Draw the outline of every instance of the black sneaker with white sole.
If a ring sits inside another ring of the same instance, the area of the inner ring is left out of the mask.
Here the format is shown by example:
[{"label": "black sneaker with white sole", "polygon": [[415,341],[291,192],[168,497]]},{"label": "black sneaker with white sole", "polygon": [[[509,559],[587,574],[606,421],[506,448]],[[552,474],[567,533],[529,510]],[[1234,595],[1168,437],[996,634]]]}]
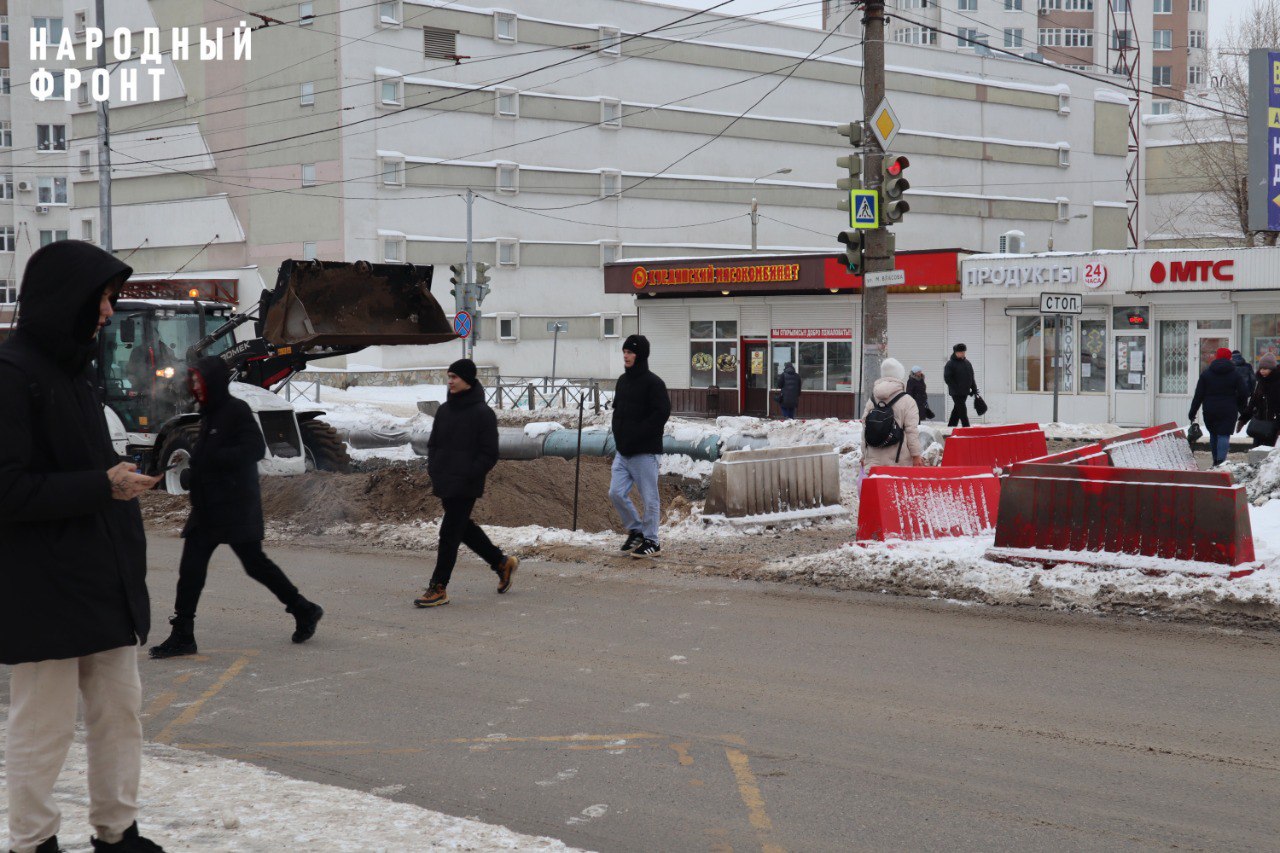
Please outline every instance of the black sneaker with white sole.
[{"label": "black sneaker with white sole", "polygon": [[620,548],[620,551],[625,552],[631,551],[643,543],[644,539],[643,534],[639,531],[631,530],[626,539]]},{"label": "black sneaker with white sole", "polygon": [[645,539],[640,546],[631,551],[631,556],[635,558],[654,558],[659,556],[661,550],[659,544],[653,540]]}]

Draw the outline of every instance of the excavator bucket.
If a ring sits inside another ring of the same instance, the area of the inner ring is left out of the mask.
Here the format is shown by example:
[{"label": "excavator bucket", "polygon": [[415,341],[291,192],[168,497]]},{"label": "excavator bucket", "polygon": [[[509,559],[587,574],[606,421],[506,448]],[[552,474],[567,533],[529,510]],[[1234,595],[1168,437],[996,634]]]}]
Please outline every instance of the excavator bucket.
[{"label": "excavator bucket", "polygon": [[333,347],[345,348],[384,345],[429,345],[458,339],[447,316],[430,291],[433,267],[407,264],[380,264],[287,260],[281,265],[275,289],[263,294],[260,317],[264,318],[262,336],[274,346]]}]

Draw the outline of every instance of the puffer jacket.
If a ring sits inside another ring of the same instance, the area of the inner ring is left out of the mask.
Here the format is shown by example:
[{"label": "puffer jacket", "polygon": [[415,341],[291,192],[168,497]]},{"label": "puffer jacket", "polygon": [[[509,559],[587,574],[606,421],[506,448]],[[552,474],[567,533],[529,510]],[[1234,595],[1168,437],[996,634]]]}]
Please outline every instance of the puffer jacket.
[{"label": "puffer jacket", "polygon": [[1247,409],[1249,397],[1245,384],[1229,358],[1214,359],[1202,373],[1197,383],[1189,414],[1189,420],[1194,421],[1202,406],[1205,426],[1211,434],[1229,435],[1233,432],[1237,418]]},{"label": "puffer jacket", "polygon": [[[904,382],[898,379],[882,377],[874,383],[872,394],[874,400],[887,403],[900,393],[904,395],[892,406],[896,422],[904,428],[904,440],[901,446],[879,447],[863,446],[863,466],[884,465],[912,466],[914,457],[919,457],[922,453],[919,433],[920,413],[917,403],[906,391]],[[864,408],[863,421],[872,410],[873,403],[869,398]]]}]

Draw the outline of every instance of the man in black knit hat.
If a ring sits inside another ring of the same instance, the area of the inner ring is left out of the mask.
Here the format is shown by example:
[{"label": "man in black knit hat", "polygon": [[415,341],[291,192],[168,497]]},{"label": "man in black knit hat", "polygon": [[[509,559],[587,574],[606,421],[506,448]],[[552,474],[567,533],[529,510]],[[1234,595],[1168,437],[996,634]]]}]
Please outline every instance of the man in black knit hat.
[{"label": "man in black knit hat", "polygon": [[497,593],[506,593],[511,587],[519,561],[517,557],[504,555],[470,517],[476,502],[482,496],[486,476],[498,461],[498,432],[496,416],[485,402],[484,389],[478,381],[476,364],[469,359],[460,359],[448,367],[448,398],[436,414],[428,442],[428,468],[434,494],[441,499],[444,511],[439,533],[437,561],[428,589],[413,602],[418,608],[434,607],[450,602],[446,590],[455,565],[460,544],[465,544],[491,567],[498,576]]},{"label": "man in black knit hat", "polygon": [[[617,380],[613,404],[612,429],[617,452],[614,458],[609,496],[629,534],[620,549],[638,558],[657,557],[660,551],[658,536],[660,506],[658,484],[658,457],[662,452],[664,428],[672,410],[664,381],[648,369],[650,346],[648,339],[639,334],[629,336],[622,345],[625,373]],[[629,496],[633,485],[639,490],[644,509],[643,519],[638,516]]]}]

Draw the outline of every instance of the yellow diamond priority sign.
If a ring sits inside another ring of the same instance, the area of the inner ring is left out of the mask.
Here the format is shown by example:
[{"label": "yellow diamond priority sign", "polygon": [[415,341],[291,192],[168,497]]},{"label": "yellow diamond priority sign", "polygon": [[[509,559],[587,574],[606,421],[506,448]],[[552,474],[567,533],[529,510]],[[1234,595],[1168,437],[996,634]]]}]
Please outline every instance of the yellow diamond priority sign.
[{"label": "yellow diamond priority sign", "polygon": [[891,146],[901,125],[887,99],[883,99],[872,115],[871,126],[874,133],[882,148],[888,150]]}]

